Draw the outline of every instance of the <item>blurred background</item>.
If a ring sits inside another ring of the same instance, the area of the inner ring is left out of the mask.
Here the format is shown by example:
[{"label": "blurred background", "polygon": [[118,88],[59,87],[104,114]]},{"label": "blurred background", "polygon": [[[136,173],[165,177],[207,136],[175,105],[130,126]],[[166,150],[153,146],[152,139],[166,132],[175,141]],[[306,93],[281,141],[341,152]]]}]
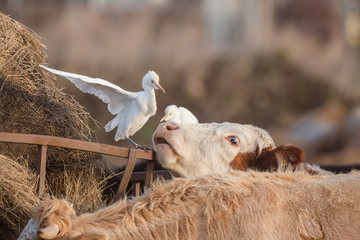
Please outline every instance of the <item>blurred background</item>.
[{"label": "blurred background", "polygon": [[[141,91],[141,78],[151,69],[160,75],[160,82],[168,94],[157,92],[158,113],[132,138],[138,142],[150,147],[152,134],[156,128],[166,106],[171,104],[186,107],[196,115],[200,122],[231,122],[256,125],[268,130],[278,145],[293,143],[305,149],[307,161],[322,164],[343,164],[360,163],[360,0],[202,0],[51,0],[2,0],[0,4],[0,10],[32,29],[41,36],[48,50],[48,63],[50,67],[66,71],[105,79],[130,91]],[[126,141],[113,142],[115,131],[106,134],[103,127],[112,117],[104,103],[95,96],[83,93],[64,78],[58,77],[56,84],[79,101],[99,123],[95,141],[126,147],[131,147]]]}]

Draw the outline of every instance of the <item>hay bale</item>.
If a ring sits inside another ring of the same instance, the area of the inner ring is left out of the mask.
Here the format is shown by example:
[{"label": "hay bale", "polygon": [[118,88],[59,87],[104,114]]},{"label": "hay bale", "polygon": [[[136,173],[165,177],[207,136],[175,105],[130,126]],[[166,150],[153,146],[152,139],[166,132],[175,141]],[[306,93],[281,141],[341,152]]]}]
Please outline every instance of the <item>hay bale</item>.
[{"label": "hay bale", "polygon": [[49,179],[51,179],[51,182],[48,181],[46,185],[52,195],[54,195],[59,198],[64,198],[71,202],[76,212],[80,214],[82,213],[94,211],[106,205],[106,199],[103,199],[102,194],[105,188],[107,178],[98,177],[95,173],[97,171],[94,167],[90,167],[86,169],[70,169],[64,168],[63,171],[49,173]]},{"label": "hay bale", "polygon": [[[40,41],[40,37],[31,30],[1,13],[0,15],[0,131],[18,133],[37,134],[55,136],[90,141],[94,131],[88,125],[98,126],[96,122],[84,108],[72,97],[64,93],[55,84],[55,76],[39,68],[38,64],[44,64],[46,56],[45,47]],[[0,239],[16,239],[31,216],[30,212],[39,201],[35,191],[37,177],[32,172],[37,165],[38,147],[21,144],[1,143],[0,148],[0,181]],[[106,201],[102,199],[102,193],[105,185],[104,172],[106,165],[105,161],[100,154],[64,149],[53,147],[48,147],[46,176],[46,188],[50,194],[59,197],[63,197],[74,203],[75,209],[80,213],[97,209],[105,205]]]},{"label": "hay bale", "polygon": [[[31,216],[31,211],[40,201],[36,194],[36,188],[37,176],[31,171],[29,169],[25,161],[23,161],[12,159],[3,155],[0,155],[0,239],[16,239]],[[18,163],[18,161],[22,162],[23,164]]]},{"label": "hay bale", "polygon": [[[55,76],[39,68],[38,64],[44,64],[46,57],[46,47],[40,41],[40,37],[27,27],[0,13],[0,123],[0,131],[9,132],[48,135],[83,140],[90,140],[94,131],[88,125],[97,126],[96,122],[84,108],[72,97],[61,91],[54,82]],[[98,164],[104,166],[101,156],[97,154],[85,153],[80,153],[79,151],[61,150],[53,148],[48,154],[48,167],[66,164],[71,165],[75,164],[79,167],[85,167]],[[34,168],[36,165],[37,148],[22,145],[6,144],[0,144],[0,151],[19,155],[29,159],[29,166]]]},{"label": "hay bale", "polygon": [[[10,158],[0,154],[0,239],[16,239],[31,217],[31,212],[40,201],[36,193],[37,179],[37,175],[28,168],[26,159],[16,159]],[[80,214],[96,210],[106,205],[106,199],[103,199],[102,193],[105,187],[107,179],[96,176],[94,166],[84,169],[63,169],[63,171],[55,171],[48,173],[48,177],[49,181],[46,182],[46,189],[50,194],[59,198],[64,198],[72,203],[76,212]]]}]

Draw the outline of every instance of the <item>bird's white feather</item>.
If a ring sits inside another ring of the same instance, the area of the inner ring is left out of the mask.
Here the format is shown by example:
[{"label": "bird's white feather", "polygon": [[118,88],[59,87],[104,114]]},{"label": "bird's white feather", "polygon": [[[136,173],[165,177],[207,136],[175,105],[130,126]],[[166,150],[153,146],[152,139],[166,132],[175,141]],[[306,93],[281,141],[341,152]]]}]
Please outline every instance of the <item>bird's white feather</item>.
[{"label": "bird's white feather", "polygon": [[123,110],[126,105],[126,103],[133,100],[137,97],[137,93],[127,91],[118,86],[107,81],[99,78],[92,78],[87,76],[66,72],[54,69],[41,65],[40,66],[49,71],[55,74],[62,76],[67,79],[71,81],[78,89],[85,93],[93,94],[102,100],[103,102],[108,104],[108,111],[114,115],[119,114]]},{"label": "bird's white feather", "polygon": [[198,119],[187,109],[183,107],[178,107],[175,105],[170,105],[166,107],[165,112],[164,110],[165,116],[160,120],[163,121],[171,121],[181,123],[190,123],[195,124],[193,123],[198,123]]},{"label": "bird's white feather", "polygon": [[182,122],[187,123],[199,123],[197,118],[196,118],[194,114],[187,109],[183,107],[179,107],[180,114],[180,118]]},{"label": "bird's white feather", "polygon": [[117,116],[105,125],[105,130],[108,132],[118,127],[115,137],[116,141],[126,138],[134,134],[146,123],[148,119],[156,113],[156,102],[154,90],[159,88],[164,91],[162,87],[159,84],[159,77],[154,71],[150,71],[143,77],[143,85],[144,91],[134,92],[129,92],[114,84],[99,78],[93,78],[77,74],[62,71],[39,65],[43,68],[55,74],[62,76],[70,81],[83,92],[92,94],[100,98],[103,102],[108,103],[108,111]]}]

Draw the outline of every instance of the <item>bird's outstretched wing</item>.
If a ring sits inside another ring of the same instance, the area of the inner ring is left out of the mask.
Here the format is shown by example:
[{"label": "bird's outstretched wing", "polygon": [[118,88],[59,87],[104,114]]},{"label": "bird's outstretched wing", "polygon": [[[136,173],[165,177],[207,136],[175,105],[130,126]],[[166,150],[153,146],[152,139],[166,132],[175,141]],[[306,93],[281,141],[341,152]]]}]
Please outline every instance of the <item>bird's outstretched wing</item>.
[{"label": "bird's outstretched wing", "polygon": [[131,101],[137,97],[137,93],[127,91],[118,86],[107,81],[99,78],[93,78],[77,74],[62,71],[54,69],[42,65],[38,65],[41,67],[55,74],[62,76],[67,79],[71,81],[75,86],[83,92],[92,94],[100,98],[103,102],[108,103],[108,108],[109,112],[115,115],[121,112],[124,108],[127,102]]}]

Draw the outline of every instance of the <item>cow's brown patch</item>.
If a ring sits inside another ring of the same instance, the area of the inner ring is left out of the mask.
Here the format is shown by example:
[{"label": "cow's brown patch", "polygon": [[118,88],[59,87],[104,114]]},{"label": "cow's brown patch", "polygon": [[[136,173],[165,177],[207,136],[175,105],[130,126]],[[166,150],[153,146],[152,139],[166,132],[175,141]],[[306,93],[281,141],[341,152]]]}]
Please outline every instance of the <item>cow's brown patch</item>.
[{"label": "cow's brown patch", "polygon": [[293,145],[283,145],[272,150],[269,146],[269,148],[264,148],[258,155],[258,150],[254,152],[242,153],[238,153],[236,157],[232,160],[230,164],[231,168],[235,170],[239,170],[256,169],[262,171],[272,171],[276,170],[280,167],[285,168],[291,168],[294,170],[303,162],[304,158],[304,151],[300,148]]},{"label": "cow's brown patch", "polygon": [[278,168],[278,163],[275,153],[274,155],[274,150],[272,150],[269,148],[264,148],[255,160],[250,163],[249,167],[252,169],[256,169],[262,171],[271,171]]},{"label": "cow's brown patch", "polygon": [[277,157],[279,164],[281,160],[281,167],[289,168],[290,167],[294,170],[301,164],[302,164],[305,157],[304,151],[300,148],[296,146],[292,145],[283,145],[273,150],[275,153]]},{"label": "cow's brown patch", "polygon": [[257,154],[254,152],[249,152],[247,153],[238,153],[236,156],[230,163],[231,168],[235,170],[247,170],[249,167],[250,162],[254,161],[255,158]]}]

